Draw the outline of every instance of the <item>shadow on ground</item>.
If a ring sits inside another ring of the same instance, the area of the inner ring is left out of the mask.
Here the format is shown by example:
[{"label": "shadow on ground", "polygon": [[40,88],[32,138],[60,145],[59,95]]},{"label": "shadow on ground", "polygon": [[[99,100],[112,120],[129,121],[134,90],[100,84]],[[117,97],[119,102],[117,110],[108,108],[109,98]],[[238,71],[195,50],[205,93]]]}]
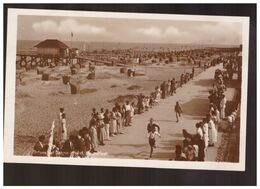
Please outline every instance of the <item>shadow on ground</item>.
[{"label": "shadow on ground", "polygon": [[201,117],[201,115],[206,115],[208,113],[209,109],[209,103],[208,99],[199,98],[195,98],[190,101],[186,103],[182,104],[181,105],[183,112],[184,115],[192,116],[196,116]]}]

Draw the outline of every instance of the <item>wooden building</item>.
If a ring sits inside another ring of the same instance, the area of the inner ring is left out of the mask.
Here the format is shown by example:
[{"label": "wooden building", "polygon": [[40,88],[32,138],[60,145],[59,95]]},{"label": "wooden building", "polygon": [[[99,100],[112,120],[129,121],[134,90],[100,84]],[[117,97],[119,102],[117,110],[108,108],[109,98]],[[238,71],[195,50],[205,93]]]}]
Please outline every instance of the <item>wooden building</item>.
[{"label": "wooden building", "polygon": [[64,57],[68,56],[69,50],[68,51],[69,47],[67,45],[60,41],[56,39],[46,39],[46,40],[41,42],[35,46],[37,49],[37,55],[41,56],[56,57]]}]

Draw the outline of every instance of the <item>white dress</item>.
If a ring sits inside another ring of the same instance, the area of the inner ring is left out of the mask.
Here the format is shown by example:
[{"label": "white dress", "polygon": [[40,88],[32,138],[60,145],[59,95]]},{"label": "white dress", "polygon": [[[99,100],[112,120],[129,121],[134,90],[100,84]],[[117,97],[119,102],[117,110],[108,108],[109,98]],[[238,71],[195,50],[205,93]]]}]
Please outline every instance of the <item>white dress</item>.
[{"label": "white dress", "polygon": [[217,142],[217,131],[214,123],[213,120],[210,120],[208,124],[209,132],[208,130],[209,134],[209,144],[211,145]]},{"label": "white dress", "polygon": [[220,105],[221,110],[220,115],[223,120],[225,118],[225,114],[226,102],[226,98],[225,97],[221,100]]},{"label": "white dress", "polygon": [[62,119],[62,143],[64,143],[67,139],[67,132],[66,123],[66,119]]},{"label": "white dress", "polygon": [[208,128],[209,127],[208,123],[206,123],[203,125],[204,137],[205,148],[207,148],[209,143],[209,139]]}]

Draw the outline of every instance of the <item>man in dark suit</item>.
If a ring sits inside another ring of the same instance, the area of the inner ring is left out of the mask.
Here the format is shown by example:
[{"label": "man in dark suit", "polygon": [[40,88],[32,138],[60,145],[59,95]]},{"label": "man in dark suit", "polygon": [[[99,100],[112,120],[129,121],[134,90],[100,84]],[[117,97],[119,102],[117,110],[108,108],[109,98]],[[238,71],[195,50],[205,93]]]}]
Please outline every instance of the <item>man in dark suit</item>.
[{"label": "man in dark suit", "polygon": [[43,156],[47,155],[47,153],[48,145],[44,145],[45,137],[46,136],[42,135],[40,136],[39,136],[38,140],[34,146],[33,150],[34,148],[33,156]]}]

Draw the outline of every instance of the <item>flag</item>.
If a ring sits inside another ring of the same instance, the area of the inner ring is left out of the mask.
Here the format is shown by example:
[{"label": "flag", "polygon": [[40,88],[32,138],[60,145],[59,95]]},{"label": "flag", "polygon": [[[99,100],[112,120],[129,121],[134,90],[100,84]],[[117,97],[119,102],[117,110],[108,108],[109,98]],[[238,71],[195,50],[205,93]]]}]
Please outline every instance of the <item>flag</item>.
[{"label": "flag", "polygon": [[71,32],[71,37],[73,37],[73,32]]}]

